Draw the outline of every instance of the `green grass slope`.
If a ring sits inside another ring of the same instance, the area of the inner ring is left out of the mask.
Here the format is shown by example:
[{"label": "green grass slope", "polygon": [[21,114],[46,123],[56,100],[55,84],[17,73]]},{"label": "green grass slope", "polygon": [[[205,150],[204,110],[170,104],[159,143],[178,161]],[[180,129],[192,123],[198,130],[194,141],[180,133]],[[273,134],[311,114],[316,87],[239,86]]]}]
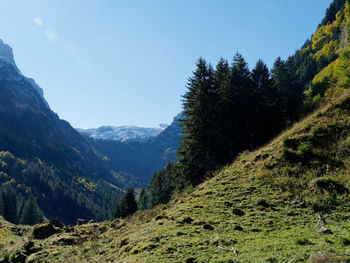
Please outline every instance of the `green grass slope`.
[{"label": "green grass slope", "polygon": [[[350,171],[350,93],[346,93],[298,123],[270,143],[258,150],[241,154],[230,166],[225,167],[212,178],[200,185],[190,193],[178,197],[166,206],[160,206],[149,212],[139,212],[132,217],[125,220],[113,222],[95,223],[73,227],[64,227],[55,234],[43,240],[33,238],[32,231],[13,231],[6,235],[13,241],[2,245],[4,255],[16,255],[21,251],[27,257],[26,262],[350,262],[350,199],[349,195]],[[35,243],[33,253],[25,252],[25,243],[31,240]]]}]

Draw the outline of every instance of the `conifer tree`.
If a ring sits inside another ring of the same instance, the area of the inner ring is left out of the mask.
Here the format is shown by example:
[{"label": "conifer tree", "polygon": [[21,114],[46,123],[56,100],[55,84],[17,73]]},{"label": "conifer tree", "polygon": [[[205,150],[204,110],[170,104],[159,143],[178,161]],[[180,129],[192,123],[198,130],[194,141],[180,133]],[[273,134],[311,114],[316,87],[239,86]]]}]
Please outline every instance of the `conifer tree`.
[{"label": "conifer tree", "polygon": [[9,185],[5,187],[3,191],[4,211],[4,218],[8,221],[12,223],[17,223],[17,196],[15,190]]},{"label": "conifer tree", "polygon": [[126,193],[122,196],[121,200],[117,203],[114,210],[112,214],[112,219],[119,218],[124,218],[129,216],[133,214],[137,211],[138,207],[137,203],[135,199],[134,190],[130,188],[129,188]]},{"label": "conifer tree", "polygon": [[184,186],[180,180],[182,179],[176,177],[179,176],[179,173],[174,162],[170,160],[165,168],[160,170],[159,172],[154,174],[150,181],[148,189],[149,195],[149,200],[151,208],[159,204],[164,204],[169,202],[173,193],[176,188],[181,188]]},{"label": "conifer tree", "polygon": [[285,63],[279,56],[275,62],[272,70],[274,86],[279,93],[281,97],[281,99],[286,116],[287,120],[290,122],[294,121],[298,118],[298,114],[302,103],[303,93],[303,89],[296,72],[295,62],[294,62],[293,58],[289,58]]},{"label": "conifer tree", "polygon": [[149,199],[148,194],[145,188],[143,187],[140,192],[140,194],[138,200],[138,209],[141,210],[147,210],[149,207]]},{"label": "conifer tree", "polygon": [[274,86],[272,80],[269,70],[267,66],[262,60],[258,60],[255,67],[252,71],[252,80],[254,85],[256,100],[257,102],[255,106],[255,118],[251,121],[255,124],[254,131],[254,139],[253,141],[255,145],[259,145],[264,142],[271,138],[277,133],[284,127],[284,113],[281,101],[281,98],[278,92]]},{"label": "conifer tree", "polygon": [[212,67],[202,58],[198,60],[197,69],[193,72],[193,76],[188,80],[188,90],[183,97],[183,105],[185,118],[182,122],[182,126],[184,133],[180,146],[177,153],[180,164],[185,181],[187,181],[191,184],[197,184],[206,171],[213,169],[215,167],[214,152],[214,148],[216,144],[215,137],[215,132],[209,128],[215,126],[215,117],[213,114],[217,105],[218,100],[216,87],[214,81],[214,71]]},{"label": "conifer tree", "polygon": [[4,214],[4,204],[3,195],[1,189],[0,190],[0,216],[3,216]]},{"label": "conifer tree", "polygon": [[32,195],[30,195],[27,201],[25,201],[22,214],[21,213],[20,223],[22,224],[29,225],[33,225],[42,222],[43,220],[42,212],[41,211],[37,204],[36,200],[35,199]]}]

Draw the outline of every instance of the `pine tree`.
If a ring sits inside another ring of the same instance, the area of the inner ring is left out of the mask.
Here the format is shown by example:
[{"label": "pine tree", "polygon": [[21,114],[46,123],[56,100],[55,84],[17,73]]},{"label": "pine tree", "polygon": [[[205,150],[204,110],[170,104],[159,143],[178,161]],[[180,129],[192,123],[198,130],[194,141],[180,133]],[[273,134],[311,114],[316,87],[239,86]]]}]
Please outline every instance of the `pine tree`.
[{"label": "pine tree", "polygon": [[4,211],[4,218],[8,221],[12,223],[17,223],[17,195],[15,191],[12,187],[8,185],[8,186],[5,187],[3,191]]},{"label": "pine tree", "polygon": [[141,210],[147,210],[149,207],[149,199],[148,194],[145,188],[143,187],[141,190],[138,200],[138,209]]},{"label": "pine tree", "polygon": [[3,196],[1,189],[0,190],[0,216],[3,216],[4,214],[4,208],[5,210]]},{"label": "pine tree", "polygon": [[169,202],[173,193],[176,188],[182,189],[185,185],[183,185],[180,178],[176,178],[180,175],[176,165],[173,161],[169,161],[169,162],[165,168],[160,170],[159,172],[154,174],[150,181],[148,189],[149,195],[149,200],[151,208],[159,204],[165,204]]},{"label": "pine tree", "polygon": [[293,58],[289,58],[285,63],[279,56],[275,62],[272,71],[274,86],[279,93],[280,94],[283,106],[283,110],[285,111],[286,117],[289,122],[295,121],[298,118],[301,105],[302,105],[303,93],[303,89],[296,72],[296,67]]},{"label": "pine tree", "polygon": [[129,188],[126,193],[122,196],[121,200],[117,203],[114,210],[112,214],[112,219],[119,218],[124,218],[129,216],[133,214],[137,211],[138,207],[137,203],[135,199],[134,190],[130,188]]},{"label": "pine tree", "polygon": [[22,214],[21,213],[20,222],[22,224],[29,225],[33,225],[39,223],[43,221],[43,218],[42,213],[35,199],[31,194],[26,202],[25,202]]},{"label": "pine tree", "polygon": [[272,137],[281,130],[284,126],[284,113],[282,107],[281,98],[277,90],[273,85],[272,79],[268,67],[262,60],[258,60],[255,67],[252,71],[252,75],[251,75],[254,86],[256,99],[255,112],[255,117],[251,121],[255,124],[254,131],[254,137],[253,141],[255,145],[259,145],[265,142]]},{"label": "pine tree", "polygon": [[181,124],[184,134],[177,155],[179,161],[182,169],[181,173],[184,177],[184,180],[191,184],[198,184],[206,171],[214,169],[215,165],[214,155],[216,143],[214,129],[209,128],[215,126],[215,112],[218,101],[217,92],[214,80],[214,69],[204,61],[201,57],[198,61],[196,70],[188,82],[188,90],[183,97],[183,105],[185,118]]},{"label": "pine tree", "polygon": [[222,110],[223,121],[220,125],[224,131],[220,136],[224,146],[223,157],[224,155],[223,163],[227,163],[233,160],[238,153],[249,148],[249,143],[251,140],[252,127],[250,122],[254,112],[255,103],[253,94],[252,83],[250,76],[251,75],[247,63],[241,54],[236,53],[233,59],[233,62],[231,66],[228,84],[222,86],[219,91]]}]

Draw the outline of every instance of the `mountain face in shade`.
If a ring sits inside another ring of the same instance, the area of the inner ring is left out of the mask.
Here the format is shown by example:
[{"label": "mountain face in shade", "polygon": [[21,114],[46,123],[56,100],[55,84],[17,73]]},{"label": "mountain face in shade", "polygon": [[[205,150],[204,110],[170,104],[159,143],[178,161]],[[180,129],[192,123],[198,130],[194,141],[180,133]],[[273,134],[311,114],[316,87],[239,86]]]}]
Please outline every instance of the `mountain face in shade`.
[{"label": "mountain face in shade", "polygon": [[77,128],[78,131],[83,134],[94,139],[111,140],[119,141],[123,142],[132,141],[144,141],[150,138],[155,137],[161,133],[168,125],[164,124],[160,124],[159,126],[152,128],[148,128],[133,126],[122,126],[118,127],[108,126],[104,126],[97,128],[89,128],[83,129]]},{"label": "mountain face in shade", "polygon": [[[11,48],[0,40],[0,153],[11,152],[11,160],[2,160],[5,164],[0,167],[0,171],[7,175],[0,182],[5,183],[12,180],[16,184],[24,186],[38,198],[39,205],[47,217],[57,217],[66,222],[73,223],[77,217],[104,219],[108,217],[109,211],[122,193],[124,182],[113,173],[106,168],[102,160],[98,157],[88,141],[67,122],[59,118],[57,114],[51,111],[43,96],[42,90],[37,86],[33,80],[23,76],[15,64]],[[15,170],[21,165],[23,166],[21,171]],[[31,171],[29,175],[24,175],[27,171]]]},{"label": "mountain face in shade", "polygon": [[158,171],[164,167],[168,162],[170,160],[176,160],[176,156],[175,154],[180,142],[182,135],[182,131],[180,125],[180,121],[183,117],[183,114],[178,114],[174,119],[172,123],[167,127],[157,136],[144,141],[132,141],[124,142],[112,140],[104,140],[87,137],[92,146],[96,149],[97,153],[104,159],[107,167],[112,170],[129,173],[146,184],[152,176],[154,172]]},{"label": "mountain face in shade", "polygon": [[11,65],[15,71],[31,84],[31,85],[39,94],[47,107],[49,107],[49,106],[44,97],[43,90],[37,85],[33,79],[23,76],[15,63],[14,57],[13,54],[12,49],[9,45],[5,44],[0,38],[0,60],[4,63]]}]

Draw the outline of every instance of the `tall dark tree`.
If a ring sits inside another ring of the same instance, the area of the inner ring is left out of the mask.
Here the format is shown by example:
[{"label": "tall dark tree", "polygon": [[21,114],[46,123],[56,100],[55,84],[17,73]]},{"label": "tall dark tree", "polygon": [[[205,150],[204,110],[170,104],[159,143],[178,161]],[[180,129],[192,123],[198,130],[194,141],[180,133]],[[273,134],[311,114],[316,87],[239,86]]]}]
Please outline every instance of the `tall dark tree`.
[{"label": "tall dark tree", "polygon": [[145,188],[143,187],[140,192],[140,194],[138,200],[138,209],[141,210],[147,210],[149,207],[149,197],[147,192]]},{"label": "tall dark tree", "polygon": [[8,185],[4,187],[3,191],[4,211],[4,218],[8,221],[12,223],[17,223],[17,196],[15,190],[9,185]]},{"label": "tall dark tree", "polygon": [[214,71],[212,67],[202,58],[198,60],[197,69],[193,72],[193,76],[189,80],[187,86],[188,90],[183,97],[183,104],[185,119],[181,122],[184,135],[177,153],[178,160],[181,164],[184,180],[192,184],[197,184],[201,179],[205,172],[209,170],[214,169],[215,165],[214,155],[215,137],[215,132],[207,127],[215,127],[215,117],[213,113],[217,104],[218,100],[216,87],[214,81]]},{"label": "tall dark tree", "polygon": [[277,133],[283,128],[285,123],[284,118],[284,113],[280,95],[277,90],[274,86],[272,80],[269,70],[267,66],[262,60],[258,60],[255,67],[252,71],[252,75],[251,76],[253,83],[255,91],[255,98],[256,102],[255,109],[255,116],[251,121],[255,124],[254,131],[254,136],[253,141],[255,145],[259,145],[263,143],[272,137]]},{"label": "tall dark tree", "polygon": [[302,104],[303,94],[303,88],[301,84],[297,75],[297,70],[293,59],[291,56],[285,63],[279,56],[275,62],[272,71],[273,76],[274,86],[281,96],[282,103],[285,110],[286,116],[290,123],[298,118],[300,109]]},{"label": "tall dark tree", "polygon": [[150,181],[148,189],[150,206],[153,207],[159,204],[164,204],[170,201],[171,197],[173,193],[177,187],[181,188],[182,184],[180,183],[181,179],[176,177],[180,176],[179,175],[175,164],[173,161],[169,161],[168,165],[165,168],[154,174]]},{"label": "tall dark tree", "polygon": [[221,87],[220,92],[220,99],[222,107],[223,121],[220,125],[227,131],[221,134],[221,139],[226,146],[222,149],[224,152],[224,158],[222,163],[226,163],[233,160],[238,153],[250,147],[249,143],[252,135],[252,129],[251,122],[245,120],[250,120],[254,114],[254,107],[256,103],[254,97],[254,92],[249,69],[247,63],[241,54],[237,53],[233,58],[233,62],[231,66],[229,78],[229,84]]},{"label": "tall dark tree", "polygon": [[137,203],[135,199],[134,190],[130,188],[129,188],[126,193],[122,196],[121,200],[117,203],[114,210],[112,214],[112,219],[120,218],[124,218],[129,216],[133,214],[137,211],[138,207]]},{"label": "tall dark tree", "polygon": [[4,208],[5,210],[3,196],[1,189],[0,190],[0,215],[3,216],[4,214]]},{"label": "tall dark tree", "polygon": [[21,224],[30,225],[34,225],[43,221],[43,216],[41,211],[35,199],[31,194],[28,199],[28,200],[25,201],[23,209],[21,216],[20,221]]}]

